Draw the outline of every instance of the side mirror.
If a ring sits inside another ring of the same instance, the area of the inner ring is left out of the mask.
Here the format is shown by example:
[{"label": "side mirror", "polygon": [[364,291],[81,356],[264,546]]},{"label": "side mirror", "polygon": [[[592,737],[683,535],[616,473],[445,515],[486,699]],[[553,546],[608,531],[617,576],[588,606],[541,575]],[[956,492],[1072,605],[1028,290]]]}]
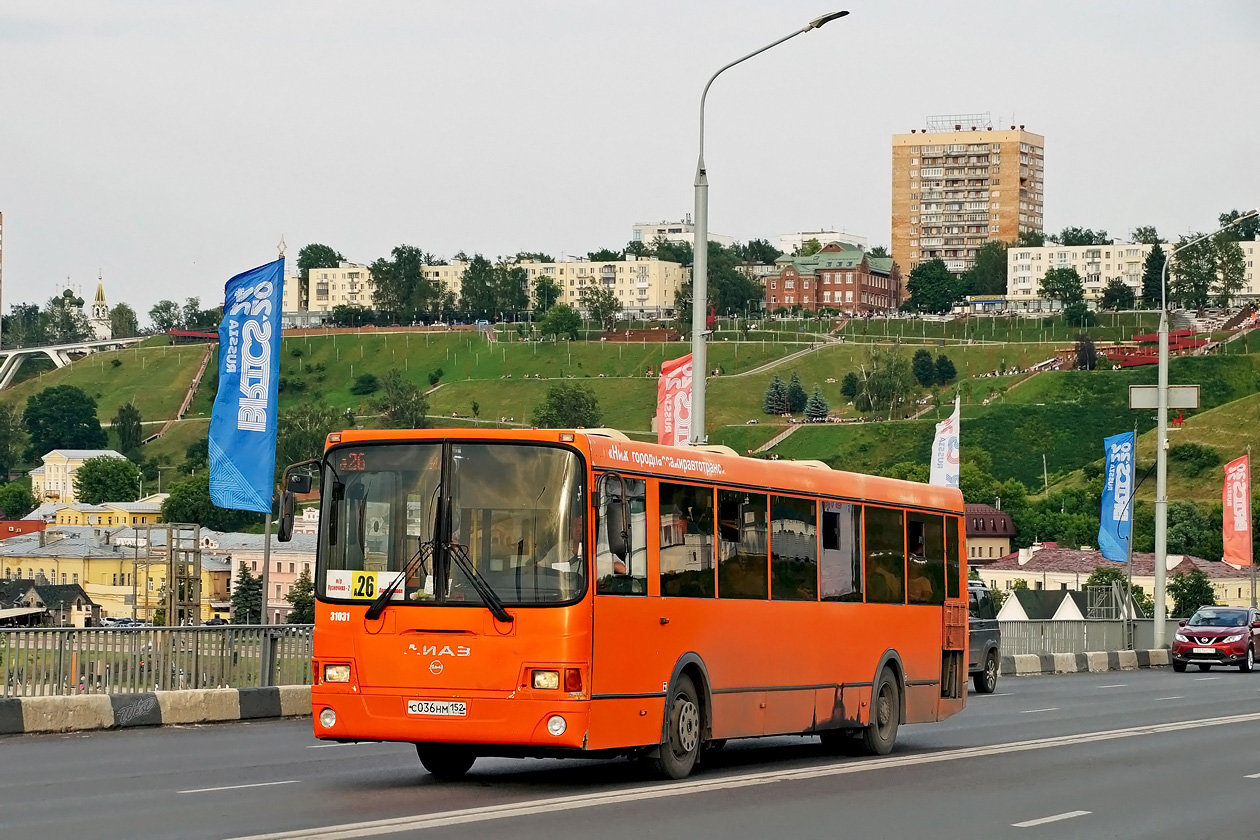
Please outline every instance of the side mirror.
[{"label": "side mirror", "polygon": [[305,494],[311,492],[312,484],[312,475],[305,473],[288,474],[285,491],[294,494]]},{"label": "side mirror", "polygon": [[1186,619],[1182,619],[1178,623],[1180,627],[1185,627],[1187,623]]},{"label": "side mirror", "polygon": [[1252,627],[1255,628],[1260,628],[1260,620],[1259,620],[1252,622]]},{"label": "side mirror", "polygon": [[628,555],[629,545],[629,535],[627,529],[625,503],[614,502],[608,507],[607,514],[608,537],[609,550],[615,557],[624,562]]},{"label": "side mirror", "polygon": [[[281,493],[277,539],[281,542],[289,542],[292,536],[294,521],[295,495],[291,492],[286,490]],[[309,487],[309,476],[307,483]]]}]

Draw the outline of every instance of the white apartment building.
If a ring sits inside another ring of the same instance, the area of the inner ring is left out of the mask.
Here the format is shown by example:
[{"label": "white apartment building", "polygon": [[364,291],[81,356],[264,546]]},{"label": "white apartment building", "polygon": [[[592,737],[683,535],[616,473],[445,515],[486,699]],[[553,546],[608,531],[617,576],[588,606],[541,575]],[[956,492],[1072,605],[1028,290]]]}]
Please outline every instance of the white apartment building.
[{"label": "white apartment building", "polygon": [[371,274],[367,266],[342,261],[336,268],[314,268],[310,270],[306,292],[308,296],[308,311],[326,313],[338,306],[357,306],[371,309],[373,305]]},{"label": "white apartment building", "polygon": [[654,258],[638,258],[628,254],[624,260],[604,262],[578,260],[547,263],[524,261],[519,264],[528,274],[529,292],[532,298],[534,285],[538,277],[550,276],[562,290],[559,301],[580,310],[580,291],[583,286],[597,283],[614,292],[622,304],[624,314],[630,317],[659,317],[674,309],[675,293],[689,276],[689,271],[679,264]]},{"label": "white apartment building", "polygon": [[[1143,265],[1153,246],[1140,243],[1117,242],[1111,245],[1067,246],[1051,244],[1037,248],[1011,246],[1007,251],[1008,273],[1007,304],[1016,309],[1033,309],[1048,308],[1039,294],[1040,283],[1049,269],[1074,268],[1082,278],[1087,302],[1100,301],[1107,284],[1114,279],[1119,279],[1134,290],[1135,298],[1141,299]],[[1260,297],[1260,284],[1257,280],[1255,265],[1259,243],[1252,241],[1240,241],[1245,263],[1244,286],[1237,295],[1242,298]],[[1162,247],[1166,255],[1175,245],[1165,243]]]},{"label": "white apartment building", "polygon": [[[637,223],[632,226],[631,241],[649,244],[659,237],[671,242],[681,242],[694,243],[695,229],[690,214],[686,214],[683,221],[650,223]],[[729,247],[735,243],[735,238],[709,231],[707,235],[709,241],[718,243],[725,247]]]},{"label": "white apartment building", "polygon": [[778,249],[788,256],[795,254],[809,239],[817,240],[823,247],[833,242],[859,248],[864,251],[869,250],[869,242],[868,237],[850,233],[831,230],[821,231],[805,231],[780,235],[778,241]]}]

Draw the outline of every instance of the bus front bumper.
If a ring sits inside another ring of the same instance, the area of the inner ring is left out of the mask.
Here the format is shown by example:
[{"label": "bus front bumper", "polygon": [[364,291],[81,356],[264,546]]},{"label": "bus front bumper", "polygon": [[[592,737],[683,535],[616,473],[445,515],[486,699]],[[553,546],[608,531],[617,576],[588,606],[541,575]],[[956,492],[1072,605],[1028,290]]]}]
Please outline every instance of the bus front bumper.
[{"label": "bus front bumper", "polygon": [[585,748],[589,717],[589,701],[561,695],[554,698],[521,698],[500,693],[474,692],[443,694],[430,691],[373,695],[359,692],[321,691],[319,685],[311,690],[314,735],[320,739],[449,743],[492,746],[524,746],[580,750]]}]

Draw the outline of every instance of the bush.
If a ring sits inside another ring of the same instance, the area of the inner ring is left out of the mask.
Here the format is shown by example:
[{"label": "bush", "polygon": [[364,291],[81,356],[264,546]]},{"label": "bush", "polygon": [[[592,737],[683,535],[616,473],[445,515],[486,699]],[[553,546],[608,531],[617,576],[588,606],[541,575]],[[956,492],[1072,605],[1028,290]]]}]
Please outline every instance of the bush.
[{"label": "bush", "polygon": [[113,358],[111,362],[112,367],[116,368],[121,366],[123,364],[122,360],[118,358]]},{"label": "bush", "polygon": [[377,377],[371,373],[365,373],[358,376],[350,388],[350,393],[356,395],[367,395],[372,394],[379,390],[380,385]]},{"label": "bush", "polygon": [[436,386],[440,380],[444,372],[440,367],[428,374],[428,382],[430,386]]},{"label": "bush", "polygon": [[302,346],[294,346],[290,351],[290,355],[296,358],[302,357],[304,352]]},{"label": "bush", "polygon": [[1168,458],[1179,465],[1179,472],[1188,477],[1198,476],[1207,470],[1211,470],[1223,464],[1223,458],[1217,450],[1211,447],[1192,442],[1172,446],[1168,451]]}]

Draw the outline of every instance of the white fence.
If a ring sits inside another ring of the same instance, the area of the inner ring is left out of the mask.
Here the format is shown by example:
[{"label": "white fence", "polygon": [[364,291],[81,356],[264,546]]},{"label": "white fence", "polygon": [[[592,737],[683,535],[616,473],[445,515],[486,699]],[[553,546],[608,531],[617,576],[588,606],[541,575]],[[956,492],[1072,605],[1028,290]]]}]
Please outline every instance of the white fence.
[{"label": "white fence", "polygon": [[[1125,620],[1113,620],[999,621],[1002,637],[1002,651],[1003,655],[1054,653],[1075,653],[1154,648],[1154,623],[1152,619],[1137,619],[1130,622],[1133,638],[1127,639]],[[1165,644],[1169,644],[1178,627],[1177,620],[1166,620]]]}]

